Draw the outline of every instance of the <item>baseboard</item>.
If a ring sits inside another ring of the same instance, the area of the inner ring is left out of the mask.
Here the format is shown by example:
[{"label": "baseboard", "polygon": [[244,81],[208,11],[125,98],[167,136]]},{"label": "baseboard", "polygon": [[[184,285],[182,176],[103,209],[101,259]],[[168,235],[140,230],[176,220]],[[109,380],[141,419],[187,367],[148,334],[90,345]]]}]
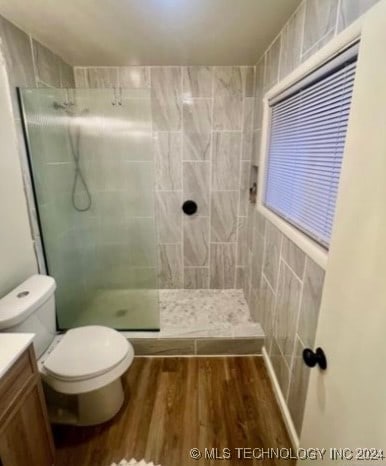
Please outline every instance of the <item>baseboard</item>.
[{"label": "baseboard", "polygon": [[273,390],[281,412],[285,425],[293,447],[295,449],[299,448],[299,439],[295,428],[288,408],[284,397],[281,391],[280,386],[275,373],[271,362],[268,354],[264,345],[262,349],[263,360],[264,360],[268,373],[270,379],[272,384]]}]

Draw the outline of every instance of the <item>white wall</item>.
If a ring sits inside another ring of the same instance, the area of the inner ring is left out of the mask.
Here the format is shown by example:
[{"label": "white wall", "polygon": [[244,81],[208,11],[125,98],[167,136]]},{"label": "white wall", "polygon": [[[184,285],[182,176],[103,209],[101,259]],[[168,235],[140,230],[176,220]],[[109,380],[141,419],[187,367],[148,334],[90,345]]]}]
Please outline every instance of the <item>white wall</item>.
[{"label": "white wall", "polygon": [[0,160],[0,297],[5,294],[30,275],[37,272],[37,268],[28,216],[27,206],[23,186],[22,175],[17,146],[17,138],[12,110],[11,96],[3,57],[1,54],[0,59],[0,139],[1,143]]}]

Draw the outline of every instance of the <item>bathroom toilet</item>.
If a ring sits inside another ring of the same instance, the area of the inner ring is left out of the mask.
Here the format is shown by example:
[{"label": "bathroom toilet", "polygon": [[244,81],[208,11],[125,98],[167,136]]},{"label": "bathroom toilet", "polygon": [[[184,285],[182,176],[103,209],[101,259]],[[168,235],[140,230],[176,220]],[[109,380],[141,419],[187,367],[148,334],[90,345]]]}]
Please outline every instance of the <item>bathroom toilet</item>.
[{"label": "bathroom toilet", "polygon": [[121,408],[124,398],[121,377],[130,366],[134,357],[134,350],[128,340],[115,330],[104,326],[86,326],[72,329],[61,335],[56,335],[55,312],[55,294],[56,284],[52,277],[35,274],[0,300],[0,332],[35,333],[34,346],[39,369],[43,380],[51,422],[81,425],[95,425],[111,419]]}]

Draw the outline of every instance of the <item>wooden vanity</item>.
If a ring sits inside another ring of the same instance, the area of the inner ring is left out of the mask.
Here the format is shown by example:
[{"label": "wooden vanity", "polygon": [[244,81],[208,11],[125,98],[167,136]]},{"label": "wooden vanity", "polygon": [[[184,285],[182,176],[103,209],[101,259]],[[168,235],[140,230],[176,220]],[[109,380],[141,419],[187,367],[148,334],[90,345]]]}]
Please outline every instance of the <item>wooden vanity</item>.
[{"label": "wooden vanity", "polygon": [[55,451],[40,377],[37,367],[35,355],[32,344],[32,336],[27,334],[12,334],[16,336],[24,335],[25,339],[19,338],[19,341],[12,340],[11,334],[0,334],[0,466],[54,466]]}]

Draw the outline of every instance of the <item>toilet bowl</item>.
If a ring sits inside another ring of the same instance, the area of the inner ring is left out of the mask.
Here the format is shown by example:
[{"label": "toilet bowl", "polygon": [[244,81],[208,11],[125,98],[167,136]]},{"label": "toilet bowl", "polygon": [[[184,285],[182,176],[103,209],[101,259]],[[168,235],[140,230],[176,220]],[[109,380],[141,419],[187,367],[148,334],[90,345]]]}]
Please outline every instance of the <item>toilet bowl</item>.
[{"label": "toilet bowl", "polygon": [[50,276],[34,275],[6,296],[0,300],[0,331],[13,332],[28,332],[35,333],[34,344],[39,370],[43,381],[51,422],[81,425],[95,425],[111,419],[120,409],[124,401],[124,394],[122,386],[121,377],[131,365],[134,357],[134,350],[128,340],[115,330],[107,327],[94,325],[74,328],[61,335],[55,334],[55,307],[54,292],[56,287],[55,282]]}]

